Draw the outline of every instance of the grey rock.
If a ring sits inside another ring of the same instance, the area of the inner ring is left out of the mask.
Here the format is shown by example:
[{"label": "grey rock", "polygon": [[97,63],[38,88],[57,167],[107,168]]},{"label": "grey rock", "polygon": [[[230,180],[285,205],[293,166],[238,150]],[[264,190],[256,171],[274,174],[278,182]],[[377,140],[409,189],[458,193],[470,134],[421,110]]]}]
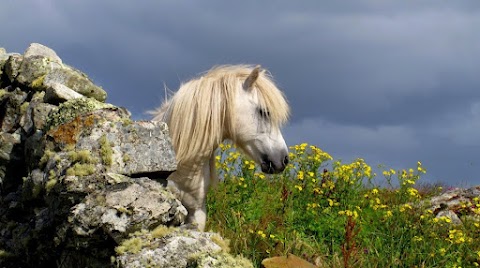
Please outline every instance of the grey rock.
[{"label": "grey rock", "polygon": [[62,68],[55,69],[47,73],[43,80],[43,85],[46,87],[51,87],[55,83],[60,83],[87,97],[90,97],[102,102],[105,101],[107,95],[105,91],[101,88],[93,84],[93,82],[89,79],[87,75],[73,68],[66,66]]},{"label": "grey rock", "polygon": [[37,130],[32,133],[26,138],[24,143],[25,161],[28,170],[35,170],[41,166],[40,162],[45,153],[45,149],[44,134],[42,130]]},{"label": "grey rock", "polygon": [[39,198],[41,198],[40,194],[42,193],[47,176],[43,171],[37,168],[37,169],[32,170],[29,175],[25,178],[23,186],[22,195],[24,200],[27,201],[33,200]]},{"label": "grey rock", "polygon": [[35,101],[31,101],[28,105],[26,112],[22,116],[20,120],[20,125],[25,132],[25,133],[30,134],[38,130],[43,130],[50,114],[58,109],[56,106],[46,103]]},{"label": "grey rock", "polygon": [[50,72],[55,69],[63,68],[62,64],[51,60],[43,56],[37,55],[33,55],[29,57],[24,56],[20,67],[18,71],[18,74],[15,79],[19,83],[28,86],[35,90],[43,90],[43,82],[46,75]]},{"label": "grey rock", "polygon": [[152,229],[159,225],[171,225],[178,226],[183,222],[187,214],[186,210],[177,199],[160,184],[146,178],[140,178],[138,179],[129,179],[128,183],[117,184],[94,192],[88,195],[83,202],[72,208],[72,213],[69,219],[76,234],[82,236],[91,236],[99,229],[101,229],[117,241],[124,239],[134,231],[144,229]]},{"label": "grey rock", "polygon": [[18,75],[20,70],[21,65],[23,61],[23,57],[19,54],[11,54],[5,63],[4,68],[3,66],[4,71],[3,71],[7,76],[9,80],[8,82],[13,83]]},{"label": "grey rock", "polygon": [[5,187],[9,180],[11,181],[13,179],[6,176],[11,174],[18,165],[18,162],[22,160],[22,155],[21,148],[19,149],[21,145],[21,139],[20,135],[16,134],[5,133],[0,131],[0,188]]},{"label": "grey rock", "polygon": [[[162,175],[166,178],[168,174],[176,170],[176,165],[175,156],[168,133],[168,126],[163,122],[156,122],[136,121],[125,124],[123,123],[116,123],[106,134],[106,138],[111,145],[113,161],[109,169],[110,172],[118,173],[127,175],[150,174],[157,177]],[[96,136],[89,136],[85,142],[89,143]]]},{"label": "grey rock", "polygon": [[80,98],[85,98],[84,96],[64,85],[59,83],[51,83],[46,89],[46,91],[44,101],[50,103],[60,103],[68,100]]},{"label": "grey rock", "polygon": [[454,188],[430,199],[422,203],[423,205],[427,205],[437,218],[446,217],[450,219],[452,224],[462,224],[462,219],[468,218],[476,221],[480,220],[475,210],[476,206],[479,202],[474,200],[480,197],[480,185],[466,189],[460,188]]},{"label": "grey rock", "polygon": [[21,156],[19,155],[14,155],[14,147],[21,143],[21,139],[20,135],[16,134],[12,134],[3,132],[0,132],[0,163],[4,162],[5,163],[15,158],[21,158]]},{"label": "grey rock", "polygon": [[11,92],[5,93],[2,98],[3,100],[0,107],[0,114],[3,114],[3,119],[0,123],[0,131],[7,132],[13,132],[18,126],[21,117],[25,111],[25,106],[23,105],[28,95],[25,92],[18,88],[17,88]]},{"label": "grey rock", "polygon": [[28,58],[34,56],[41,56],[47,58],[51,61],[56,62],[62,64],[62,60],[58,56],[55,51],[41,44],[35,43],[31,43],[24,53],[24,58]]},{"label": "grey rock", "polygon": [[450,210],[441,210],[436,216],[436,218],[446,217],[450,219],[452,224],[457,225],[461,225],[462,223],[462,222],[455,212],[454,212]]},{"label": "grey rock", "polygon": [[[99,163],[103,163],[107,172],[116,173],[138,177],[150,175],[154,177],[166,177],[177,168],[174,151],[169,137],[167,124],[161,122],[131,121],[128,116],[123,110],[114,108],[101,108],[91,112],[81,113],[81,116],[72,116],[67,118],[74,118],[57,120],[66,123],[52,129],[47,133],[55,143],[70,144],[75,145],[75,150],[85,150],[91,152],[92,156],[97,159]],[[61,107],[57,113],[62,117],[67,116]],[[73,103],[83,103],[82,99]],[[56,115],[52,115],[52,121]]]},{"label": "grey rock", "polygon": [[[7,62],[8,56],[5,49],[0,47],[0,78],[3,74],[3,71],[6,60]],[[0,79],[0,89],[2,86],[3,80],[2,82]]]},{"label": "grey rock", "polygon": [[72,99],[60,104],[57,111],[51,115],[46,123],[46,130],[48,130],[73,121],[76,117],[90,113],[97,110],[104,109],[108,109],[117,111],[122,113],[115,114],[111,114],[112,118],[108,119],[113,121],[117,120],[117,121],[123,118],[127,118],[130,116],[129,112],[120,108],[114,106],[110,104],[103,103],[91,98],[82,98],[78,99]]},{"label": "grey rock", "polygon": [[[126,268],[155,267],[171,268],[194,267],[188,265],[194,262],[196,257],[206,252],[213,254],[219,253],[223,250],[219,245],[212,241],[212,237],[217,236],[215,233],[206,233],[189,230],[184,230],[172,229],[162,237],[156,237],[150,233],[142,233],[123,242],[116,250],[118,254],[117,261],[119,267]],[[128,247],[133,242],[138,242],[138,248]]]},{"label": "grey rock", "polygon": [[[112,267],[111,257],[116,257],[118,267],[141,267],[146,263],[153,267],[251,267],[228,253],[219,235],[169,227],[181,225],[187,214],[186,210],[171,192],[152,179],[165,178],[176,169],[175,156],[165,122],[132,122],[130,113],[125,109],[105,103],[106,93],[81,72],[64,64],[54,51],[40,44],[32,44],[22,55],[0,51],[0,249],[11,255],[11,259],[0,258],[0,267],[50,267],[61,260],[62,267]],[[131,238],[142,245],[137,251],[125,246]]]}]

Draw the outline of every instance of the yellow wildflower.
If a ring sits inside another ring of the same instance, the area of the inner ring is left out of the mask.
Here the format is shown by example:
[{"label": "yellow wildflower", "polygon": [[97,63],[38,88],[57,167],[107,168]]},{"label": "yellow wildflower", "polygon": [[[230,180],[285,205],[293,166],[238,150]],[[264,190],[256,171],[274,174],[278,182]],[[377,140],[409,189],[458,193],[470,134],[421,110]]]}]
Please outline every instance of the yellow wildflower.
[{"label": "yellow wildflower", "polygon": [[412,240],[415,242],[419,242],[423,240],[423,237],[415,236],[414,236]]},{"label": "yellow wildflower", "polygon": [[266,235],[263,231],[259,230],[258,232],[257,230],[257,235],[263,238],[267,237],[266,236]]},{"label": "yellow wildflower", "polygon": [[405,204],[401,207],[400,208],[400,212],[405,212],[407,209],[410,210],[412,209],[412,206],[409,204]]},{"label": "yellow wildflower", "polygon": [[255,176],[261,179],[265,179],[266,175],[265,177],[265,174],[261,173],[255,173]]},{"label": "yellow wildflower", "polygon": [[313,189],[313,192],[316,194],[323,194],[323,192],[320,188],[316,187]]},{"label": "yellow wildflower", "polygon": [[414,188],[408,188],[407,191],[410,196],[416,197],[420,197],[419,193],[417,192],[419,191]]}]

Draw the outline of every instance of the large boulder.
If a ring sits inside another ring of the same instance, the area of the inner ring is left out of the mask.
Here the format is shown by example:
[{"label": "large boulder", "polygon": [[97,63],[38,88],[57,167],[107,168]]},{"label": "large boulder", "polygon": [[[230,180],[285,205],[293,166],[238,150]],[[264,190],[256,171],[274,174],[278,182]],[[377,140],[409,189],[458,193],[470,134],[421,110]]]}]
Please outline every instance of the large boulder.
[{"label": "large boulder", "polygon": [[250,261],[228,255],[228,246],[218,234],[199,232],[182,227],[187,211],[176,197],[165,186],[168,175],[176,169],[175,155],[169,137],[167,125],[162,122],[132,121],[127,110],[104,102],[107,92],[97,86],[83,73],[65,64],[52,49],[39,44],[31,44],[24,54],[8,53],[0,47],[0,267],[251,267]]},{"label": "large boulder", "polygon": [[442,193],[422,203],[427,206],[430,211],[434,214],[436,218],[448,218],[451,223],[458,225],[463,224],[464,220],[480,222],[479,210],[480,186],[475,186],[470,188],[455,188],[449,189]]}]

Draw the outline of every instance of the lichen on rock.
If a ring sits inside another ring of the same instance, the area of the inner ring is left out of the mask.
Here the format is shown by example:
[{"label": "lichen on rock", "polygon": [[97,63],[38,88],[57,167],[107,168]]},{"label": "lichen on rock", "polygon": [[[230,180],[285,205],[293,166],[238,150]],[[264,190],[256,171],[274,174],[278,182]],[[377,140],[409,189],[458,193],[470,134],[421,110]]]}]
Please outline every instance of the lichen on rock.
[{"label": "lichen on rock", "polygon": [[172,268],[181,267],[220,267],[224,268],[231,267],[253,267],[252,263],[248,260],[240,256],[233,256],[222,249],[222,247],[213,241],[212,236],[219,236],[215,233],[201,232],[177,228],[169,231],[160,237],[154,237],[155,231],[149,232],[143,230],[132,234],[131,237],[123,241],[116,249],[117,255],[116,262],[121,267],[129,268],[152,267]]},{"label": "lichen on rock", "polygon": [[163,186],[168,175],[176,169],[176,162],[166,123],[162,122],[133,121],[127,110],[104,102],[107,92],[97,86],[83,73],[65,64],[54,51],[40,44],[32,44],[23,55],[0,50],[0,267],[192,267],[210,263],[231,265],[236,258],[228,254],[228,243],[217,234],[198,232],[176,228],[183,224],[187,211],[176,197]]}]

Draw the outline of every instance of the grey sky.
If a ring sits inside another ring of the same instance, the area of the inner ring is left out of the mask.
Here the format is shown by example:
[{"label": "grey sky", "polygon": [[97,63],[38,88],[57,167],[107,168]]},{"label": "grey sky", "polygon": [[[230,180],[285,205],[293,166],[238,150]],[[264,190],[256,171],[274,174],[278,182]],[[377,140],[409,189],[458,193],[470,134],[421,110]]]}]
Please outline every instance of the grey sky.
[{"label": "grey sky", "polygon": [[427,181],[441,180],[451,184],[480,184],[480,88],[480,1],[386,1],[382,0],[328,1],[116,1],[4,0],[0,4],[0,45],[10,51],[23,52],[30,42],[39,42],[53,48],[65,62],[85,72],[109,93],[108,102],[126,107],[138,118],[148,118],[143,112],[156,107],[164,97],[164,85],[175,91],[182,80],[187,80],[217,64],[234,63],[260,64],[271,71],[280,87],[285,91],[293,110],[292,120],[284,131],[288,143],[308,142],[319,146],[334,156],[347,161],[360,156],[373,165],[381,163],[396,169],[414,167],[419,159],[428,170]]}]

